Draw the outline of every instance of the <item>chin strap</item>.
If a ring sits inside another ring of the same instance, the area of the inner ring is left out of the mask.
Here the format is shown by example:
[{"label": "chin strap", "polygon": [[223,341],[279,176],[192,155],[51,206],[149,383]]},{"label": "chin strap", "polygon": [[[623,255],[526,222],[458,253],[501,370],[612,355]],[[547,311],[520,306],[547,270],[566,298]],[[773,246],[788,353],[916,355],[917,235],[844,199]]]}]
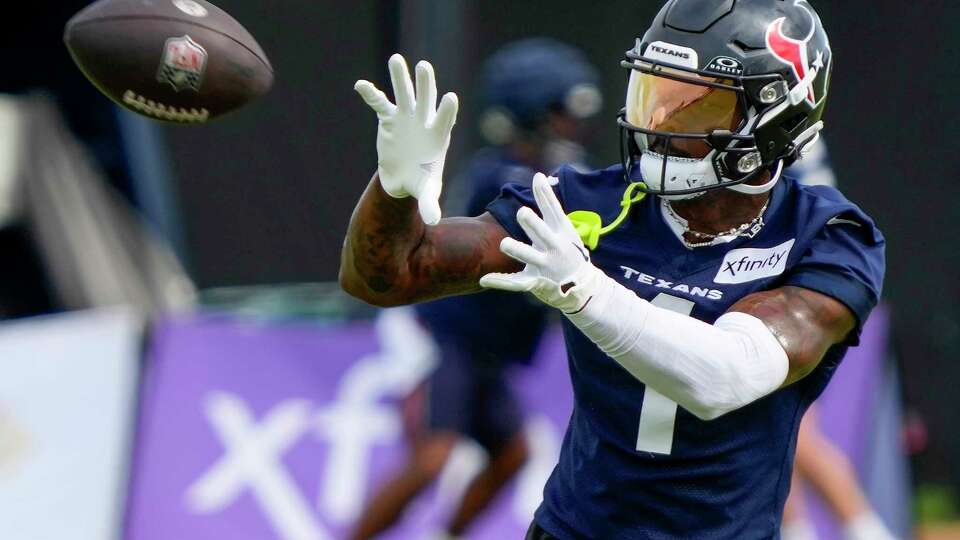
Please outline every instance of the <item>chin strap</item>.
[{"label": "chin strap", "polygon": [[[644,200],[648,193],[636,191],[640,188],[648,189],[644,182],[636,182],[628,185],[621,200],[621,211],[617,218],[606,226],[602,225],[602,217],[596,212],[584,210],[575,211],[568,214],[568,218],[582,239],[584,246],[591,250],[595,250],[599,244],[600,238],[611,232],[620,226],[629,214],[630,208],[635,204]],[[741,193],[751,195],[763,194],[771,190],[781,178],[785,163],[781,160],[778,164],[777,169],[771,180],[764,184],[757,186],[742,184],[731,186],[726,188]]]},{"label": "chin strap", "polygon": [[738,184],[726,188],[739,193],[750,195],[757,195],[765,193],[773,189],[780,179],[784,168],[784,163],[782,159],[778,163],[776,172],[773,176],[771,180],[761,185]]},{"label": "chin strap", "polygon": [[644,200],[647,194],[643,192],[636,193],[639,188],[648,188],[643,182],[636,182],[628,185],[621,200],[621,212],[615,220],[606,226],[602,226],[602,218],[597,212],[582,210],[571,212],[568,217],[587,248],[594,251],[599,243],[600,237],[609,233],[619,227],[629,214],[631,206]]}]

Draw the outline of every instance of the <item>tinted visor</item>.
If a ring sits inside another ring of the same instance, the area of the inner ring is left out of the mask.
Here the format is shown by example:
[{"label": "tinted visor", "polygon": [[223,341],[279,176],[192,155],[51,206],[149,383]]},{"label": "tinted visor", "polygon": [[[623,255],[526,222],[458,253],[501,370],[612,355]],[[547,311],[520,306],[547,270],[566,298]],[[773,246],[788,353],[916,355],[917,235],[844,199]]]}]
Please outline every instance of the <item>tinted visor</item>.
[{"label": "tinted visor", "polygon": [[687,158],[702,159],[710,153],[711,147],[707,142],[707,136],[715,130],[736,131],[741,127],[744,120],[743,106],[738,91],[710,86],[698,82],[718,83],[732,86],[732,81],[706,77],[668,69],[660,71],[668,76],[656,75],[636,70],[631,73],[626,106],[626,119],[635,128],[640,129],[634,136],[640,150],[650,150],[659,154]]}]

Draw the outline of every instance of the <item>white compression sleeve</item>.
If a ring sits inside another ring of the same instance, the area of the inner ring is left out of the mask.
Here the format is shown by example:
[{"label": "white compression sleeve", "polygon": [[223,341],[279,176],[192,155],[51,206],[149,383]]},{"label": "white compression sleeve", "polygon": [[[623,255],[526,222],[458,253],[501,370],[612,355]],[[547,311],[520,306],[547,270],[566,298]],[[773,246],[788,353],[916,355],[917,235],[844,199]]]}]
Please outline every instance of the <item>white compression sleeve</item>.
[{"label": "white compression sleeve", "polygon": [[734,312],[725,314],[712,325],[653,305],[598,271],[599,276],[591,282],[592,298],[580,312],[566,315],[582,332],[637,379],[683,407],[701,419],[712,420],[764,397],[780,387],[788,375],[789,365],[786,353],[777,339],[762,321],[750,315]]}]

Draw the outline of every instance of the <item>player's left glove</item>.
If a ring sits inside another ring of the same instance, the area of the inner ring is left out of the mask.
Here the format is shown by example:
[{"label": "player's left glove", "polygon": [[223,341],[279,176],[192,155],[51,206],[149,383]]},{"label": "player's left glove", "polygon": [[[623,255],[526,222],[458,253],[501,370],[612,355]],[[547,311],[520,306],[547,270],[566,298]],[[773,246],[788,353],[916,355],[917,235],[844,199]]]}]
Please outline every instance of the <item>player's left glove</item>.
[{"label": "player's left glove", "polygon": [[406,61],[400,54],[394,54],[388,64],[397,104],[390,103],[385,94],[368,81],[358,80],[354,88],[378,116],[379,123],[377,139],[378,171],[381,185],[387,194],[395,198],[414,197],[418,201],[421,217],[426,225],[436,225],[441,219],[440,199],[444,164],[459,106],[456,93],[446,93],[437,107],[437,91],[434,71],[430,62],[422,61],[416,65],[416,90],[413,84]]},{"label": "player's left glove", "polygon": [[501,242],[501,252],[526,265],[522,272],[511,274],[492,273],[484,276],[479,283],[482,287],[517,292],[531,292],[543,302],[568,314],[582,310],[590,300],[592,292],[605,275],[590,262],[589,254],[575,228],[568,218],[555,194],[552,185],[557,181],[539,173],[533,178],[533,194],[543,216],[542,220],[531,208],[523,207],[517,213],[517,221],[532,241],[532,246],[508,237]]}]

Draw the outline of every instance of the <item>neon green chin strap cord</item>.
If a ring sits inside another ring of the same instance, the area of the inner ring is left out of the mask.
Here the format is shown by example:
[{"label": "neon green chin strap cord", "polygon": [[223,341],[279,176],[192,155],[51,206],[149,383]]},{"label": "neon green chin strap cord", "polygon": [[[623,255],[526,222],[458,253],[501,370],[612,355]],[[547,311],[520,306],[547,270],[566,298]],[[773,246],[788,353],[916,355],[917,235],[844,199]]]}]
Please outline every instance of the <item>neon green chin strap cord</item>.
[{"label": "neon green chin strap cord", "polygon": [[600,238],[618,228],[627,217],[633,204],[641,202],[647,196],[645,192],[636,193],[637,189],[641,187],[647,188],[643,182],[638,182],[629,184],[620,203],[621,211],[618,217],[606,227],[602,225],[601,217],[597,212],[582,210],[569,213],[567,218],[571,221],[586,247],[591,250],[595,250],[599,243]]}]

